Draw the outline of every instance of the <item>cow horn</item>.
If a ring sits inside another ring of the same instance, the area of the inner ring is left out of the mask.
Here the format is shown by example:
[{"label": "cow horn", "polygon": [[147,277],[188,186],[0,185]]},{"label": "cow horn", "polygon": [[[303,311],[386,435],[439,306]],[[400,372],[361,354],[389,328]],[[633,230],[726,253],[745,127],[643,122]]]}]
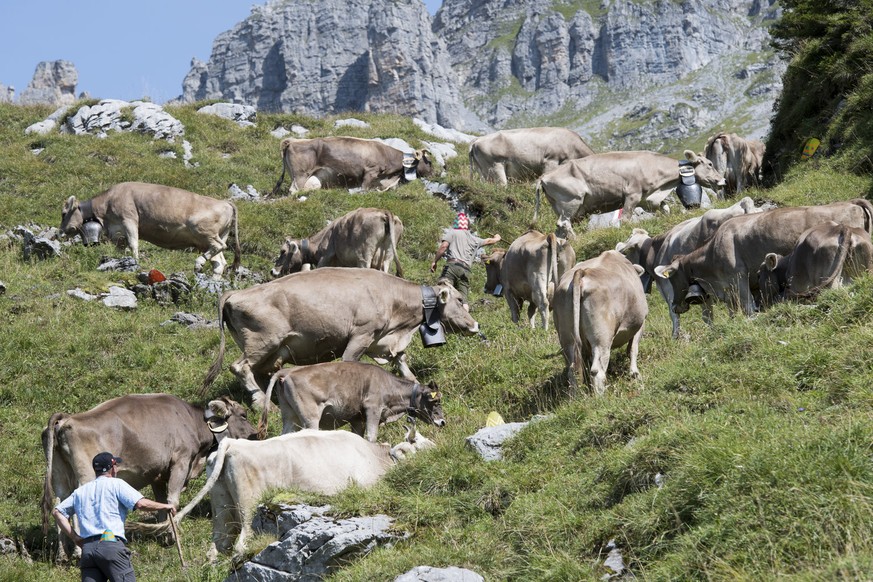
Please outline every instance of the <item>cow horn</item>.
[{"label": "cow horn", "polygon": [[423,151],[421,150],[416,150],[414,154],[416,160],[421,160],[423,156]]}]

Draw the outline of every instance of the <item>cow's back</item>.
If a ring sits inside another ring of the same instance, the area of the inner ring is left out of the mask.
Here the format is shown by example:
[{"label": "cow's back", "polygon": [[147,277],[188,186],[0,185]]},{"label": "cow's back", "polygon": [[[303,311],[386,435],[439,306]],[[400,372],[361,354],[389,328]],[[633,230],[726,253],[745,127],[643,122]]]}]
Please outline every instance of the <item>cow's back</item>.
[{"label": "cow's back", "polygon": [[229,294],[225,300],[223,317],[233,337],[255,367],[272,367],[266,361],[281,350],[290,350],[291,359],[287,360],[294,364],[311,364],[331,360],[341,356],[352,337],[361,334],[375,334],[375,330],[389,328],[397,321],[419,314],[406,312],[412,306],[421,304],[419,285],[374,269],[327,267],[293,274]]},{"label": "cow's back", "polygon": [[241,493],[246,492],[256,497],[271,488],[287,489],[292,488],[315,493],[334,494],[353,483],[366,487],[375,483],[392,465],[387,447],[370,442],[348,431],[322,431],[305,429],[262,441],[235,441],[227,448],[224,472],[225,479],[234,482]]},{"label": "cow's back", "polygon": [[843,225],[862,229],[868,232],[871,224],[870,203],[862,200],[857,203],[853,201],[832,203],[828,205],[778,208],[755,214],[749,214],[730,218],[720,226],[708,244],[707,253],[710,260],[717,264],[722,263],[732,273],[748,274],[758,268],[763,261],[766,254],[771,252],[786,255],[792,251],[802,233],[815,225],[831,220]]},{"label": "cow's back", "polygon": [[226,201],[219,200],[174,187],[156,184],[137,182],[124,182],[113,186],[92,200],[92,211],[102,219],[107,227],[129,221],[137,226],[138,238],[169,249],[181,249],[194,247],[203,252],[209,247],[208,235],[212,233],[223,233],[225,238],[230,229],[234,214],[233,206]]},{"label": "cow's back", "polygon": [[507,165],[507,177],[518,179],[529,179],[538,177],[547,168],[569,160],[585,157],[594,153],[578,134],[565,128],[547,127],[503,130],[477,138],[470,146],[476,150],[473,157],[478,157],[483,165],[502,163]]}]

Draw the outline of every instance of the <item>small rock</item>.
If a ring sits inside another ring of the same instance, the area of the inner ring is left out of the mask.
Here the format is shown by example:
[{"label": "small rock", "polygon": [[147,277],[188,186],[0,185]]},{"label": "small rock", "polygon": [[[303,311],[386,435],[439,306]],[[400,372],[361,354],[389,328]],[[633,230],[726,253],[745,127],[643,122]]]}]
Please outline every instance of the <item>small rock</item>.
[{"label": "small rock", "polygon": [[369,128],[370,124],[366,122],[353,118],[346,119],[336,120],[334,124],[335,128],[347,127],[362,128]]},{"label": "small rock", "polygon": [[85,301],[92,301],[99,298],[99,296],[93,295],[77,287],[76,289],[66,291],[68,295],[74,297],[81,299]]},{"label": "small rock", "polygon": [[98,271],[105,271],[132,272],[139,270],[139,265],[136,259],[131,256],[127,256],[120,258],[114,258],[105,256],[100,259],[100,263],[97,268]]},{"label": "small rock", "polygon": [[115,286],[111,286],[108,294],[102,300],[103,304],[108,307],[112,307],[124,310],[134,310],[137,306],[137,299],[134,292],[122,287]]},{"label": "small rock", "polygon": [[394,579],[394,582],[484,582],[484,578],[476,572],[466,569],[453,566],[444,568],[437,568],[429,566],[418,566]]},{"label": "small rock", "polygon": [[467,437],[466,441],[467,445],[475,451],[486,461],[502,460],[502,447],[503,443],[527,426],[528,422],[514,422],[500,425],[493,427],[486,427],[481,429],[471,436]]},{"label": "small rock", "polygon": [[168,320],[161,323],[161,326],[177,323],[192,329],[217,328],[217,321],[210,321],[198,315],[184,312],[177,312]]},{"label": "small rock", "polygon": [[270,132],[272,136],[278,139],[282,139],[283,138],[290,133],[286,128],[281,126],[276,128]]}]

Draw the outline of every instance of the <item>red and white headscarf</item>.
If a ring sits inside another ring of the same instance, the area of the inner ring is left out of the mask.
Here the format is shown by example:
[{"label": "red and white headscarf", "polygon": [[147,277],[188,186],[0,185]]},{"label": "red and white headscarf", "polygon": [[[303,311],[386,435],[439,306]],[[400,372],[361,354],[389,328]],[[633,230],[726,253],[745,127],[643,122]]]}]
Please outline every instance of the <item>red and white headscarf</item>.
[{"label": "red and white headscarf", "polygon": [[467,217],[465,213],[459,212],[453,224],[453,229],[469,230],[469,222]]}]

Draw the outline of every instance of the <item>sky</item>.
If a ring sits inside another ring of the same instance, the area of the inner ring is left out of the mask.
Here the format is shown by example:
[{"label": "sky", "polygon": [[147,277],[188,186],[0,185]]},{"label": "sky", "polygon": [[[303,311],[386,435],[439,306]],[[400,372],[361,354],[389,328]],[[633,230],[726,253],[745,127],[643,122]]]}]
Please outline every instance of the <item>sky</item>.
[{"label": "sky", "polygon": [[[151,0],[144,2],[125,0],[105,1],[77,0],[0,0],[0,84],[14,88],[16,99],[32,79],[37,64],[42,61],[67,60],[75,64],[79,78],[75,94],[86,91],[93,97],[132,100],[148,97],[156,103],[163,103],[181,95],[183,78],[188,73],[193,56],[207,63],[211,54],[212,42],[220,33],[230,29],[249,15],[252,6],[265,4],[267,0]],[[423,0],[431,15],[435,13],[443,0]]]}]

